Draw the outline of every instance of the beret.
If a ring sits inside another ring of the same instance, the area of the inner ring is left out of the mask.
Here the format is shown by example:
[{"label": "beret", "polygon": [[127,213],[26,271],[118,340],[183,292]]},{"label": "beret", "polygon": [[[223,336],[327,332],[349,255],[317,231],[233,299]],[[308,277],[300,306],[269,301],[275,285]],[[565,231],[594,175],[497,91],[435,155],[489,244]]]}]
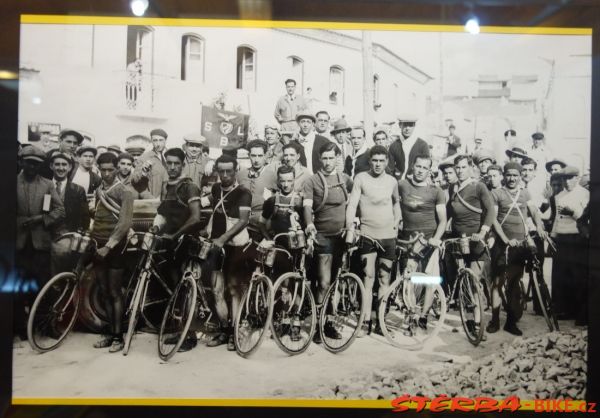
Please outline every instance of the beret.
[{"label": "beret", "polygon": [[150,133],[150,135],[151,137],[155,135],[160,136],[166,139],[168,136],[166,132],[162,129],[158,128],[159,129],[153,129]]}]

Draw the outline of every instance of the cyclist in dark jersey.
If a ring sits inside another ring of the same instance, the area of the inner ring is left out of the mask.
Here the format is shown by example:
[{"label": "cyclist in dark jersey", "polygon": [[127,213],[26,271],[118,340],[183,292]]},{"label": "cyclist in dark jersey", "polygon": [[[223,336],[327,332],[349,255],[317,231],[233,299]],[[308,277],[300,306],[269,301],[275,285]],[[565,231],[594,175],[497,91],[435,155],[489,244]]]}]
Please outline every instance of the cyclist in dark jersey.
[{"label": "cyclist in dark jersey", "polygon": [[[155,233],[161,232],[170,245],[168,258],[174,262],[166,263],[169,275],[174,286],[181,276],[181,269],[184,261],[180,255],[185,253],[181,250],[177,254],[173,254],[177,239],[182,235],[197,232],[200,222],[200,209],[201,192],[199,188],[190,177],[182,176],[185,160],[185,153],[180,148],[171,148],[164,153],[168,180],[162,184],[161,201],[151,231]],[[195,332],[190,330],[186,339],[178,351],[187,351],[196,346],[197,340]]]},{"label": "cyclist in dark jersey", "polygon": [[[504,167],[504,178],[505,186],[491,191],[497,210],[497,217],[493,225],[499,239],[494,248],[494,263],[496,267],[492,293],[492,319],[485,330],[490,333],[498,332],[499,322],[500,300],[499,291],[506,281],[507,320],[503,330],[515,335],[522,335],[521,331],[516,325],[522,314],[521,292],[519,285],[523,272],[526,259],[529,255],[529,249],[524,247],[518,247],[520,242],[528,236],[527,217],[530,213],[536,225],[538,234],[542,237],[546,236],[540,214],[527,189],[520,188],[522,167],[519,163],[509,162]],[[513,247],[507,252],[507,247]]]}]

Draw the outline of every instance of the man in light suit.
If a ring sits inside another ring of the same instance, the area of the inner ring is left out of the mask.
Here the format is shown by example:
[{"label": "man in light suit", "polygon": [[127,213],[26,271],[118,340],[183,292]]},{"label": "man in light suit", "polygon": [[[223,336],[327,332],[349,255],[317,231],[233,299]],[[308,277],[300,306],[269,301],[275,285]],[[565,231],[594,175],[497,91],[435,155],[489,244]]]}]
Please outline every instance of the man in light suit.
[{"label": "man in light suit", "polygon": [[[27,282],[35,281],[39,290],[48,281],[50,272],[50,251],[52,229],[65,218],[64,207],[52,181],[42,177],[38,173],[45,160],[45,153],[37,147],[32,146],[24,149],[21,156],[23,170],[17,177],[17,227],[15,264],[21,278]],[[25,306],[31,306],[33,295],[18,295],[15,305],[14,316],[14,324],[15,334],[20,335],[22,339],[26,338],[26,325]]]}]

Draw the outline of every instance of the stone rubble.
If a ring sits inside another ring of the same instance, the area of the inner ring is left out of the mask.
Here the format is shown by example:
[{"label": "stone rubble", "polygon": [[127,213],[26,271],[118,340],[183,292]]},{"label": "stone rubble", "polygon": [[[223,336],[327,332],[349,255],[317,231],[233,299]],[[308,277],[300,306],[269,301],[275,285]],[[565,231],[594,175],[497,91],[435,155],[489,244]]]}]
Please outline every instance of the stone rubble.
[{"label": "stone rubble", "polygon": [[503,344],[498,352],[467,364],[426,370],[406,370],[398,372],[387,370],[376,370],[368,376],[356,377],[346,380],[332,388],[320,387],[313,395],[319,398],[338,399],[392,399],[404,394],[433,397],[439,395],[471,397],[484,396],[499,398],[515,395],[522,399],[551,399],[568,398],[581,400],[585,398],[587,350],[587,329],[574,329],[569,331],[555,332],[535,337],[525,338],[517,337],[510,343]]}]

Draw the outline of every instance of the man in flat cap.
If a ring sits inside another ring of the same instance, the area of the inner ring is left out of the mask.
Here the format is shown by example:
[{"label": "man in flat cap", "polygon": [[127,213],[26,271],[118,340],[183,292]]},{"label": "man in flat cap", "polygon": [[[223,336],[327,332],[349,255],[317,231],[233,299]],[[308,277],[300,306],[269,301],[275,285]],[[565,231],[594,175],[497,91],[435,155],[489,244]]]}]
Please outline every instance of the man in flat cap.
[{"label": "man in flat cap", "polygon": [[132,146],[126,146],[125,148],[125,152],[132,156],[134,163],[135,163],[140,156],[144,153],[145,149],[144,147],[135,145],[130,145]]},{"label": "man in flat cap", "polygon": [[[22,166],[22,172],[17,175],[17,217],[16,252],[15,263],[21,277],[27,282],[34,281],[37,285],[40,290],[50,277],[50,250],[53,230],[65,217],[64,207],[52,181],[40,176],[39,171],[45,159],[45,155],[42,150],[34,146],[30,146],[23,149],[21,154]],[[26,326],[25,307],[30,306],[33,301],[30,295],[20,293],[15,303],[14,318],[14,330],[22,339],[26,339]]]},{"label": "man in flat cap", "polygon": [[291,130],[297,133],[298,129],[297,116],[300,112],[304,112],[309,108],[303,97],[295,94],[296,86],[296,81],[293,79],[288,79],[285,81],[286,93],[284,96],[280,97],[276,104],[274,115],[275,119],[280,123],[282,130]]},{"label": "man in flat cap", "polygon": [[164,130],[160,129],[153,129],[150,133],[150,137],[152,145],[152,149],[148,150],[142,154],[136,162],[136,166],[133,173],[132,184],[137,188],[147,188],[155,198],[159,198],[162,190],[162,183],[168,178],[166,168],[165,158],[163,154],[166,146],[167,134]]},{"label": "man in flat cap", "polygon": [[337,162],[338,163],[337,168],[338,172],[343,172],[346,159],[346,157],[352,153],[352,146],[350,143],[349,138],[352,128],[348,124],[344,118],[340,118],[335,121],[333,127],[330,132],[331,137],[331,141],[337,145],[341,152]]},{"label": "man in flat cap", "polygon": [[522,331],[518,328],[517,323],[523,313],[520,287],[519,283],[522,277],[526,260],[531,256],[529,249],[519,244],[529,236],[529,230],[526,220],[529,216],[534,220],[539,236],[545,238],[546,236],[540,214],[528,191],[520,187],[522,166],[515,162],[509,162],[504,167],[504,187],[491,191],[497,215],[493,225],[498,237],[498,244],[494,248],[494,254],[493,261],[496,268],[492,289],[492,319],[485,330],[490,333],[496,333],[499,328],[499,317],[501,301],[499,290],[503,288],[506,280],[506,303],[507,317],[504,330],[514,335],[522,335]]},{"label": "man in flat cap", "polygon": [[208,148],[208,143],[205,137],[198,133],[188,134],[184,136],[184,144],[182,148],[185,153],[185,158],[182,176],[191,178],[195,185],[200,188],[201,180],[204,175],[209,175],[212,173],[214,165],[214,161],[207,156],[204,152],[205,148]]},{"label": "man in flat cap", "polygon": [[398,117],[398,123],[401,130],[401,134],[400,139],[391,144],[389,149],[390,157],[389,165],[396,178],[401,179],[411,174],[413,165],[417,155],[430,155],[430,150],[428,144],[424,140],[413,135],[417,119],[416,117],[402,115]]},{"label": "man in flat cap", "polygon": [[296,119],[300,128],[298,134],[295,138],[298,143],[303,147],[304,152],[300,160],[301,164],[307,167],[308,171],[315,174],[322,166],[319,154],[319,149],[326,143],[330,142],[327,138],[318,134],[314,130],[314,126],[316,119],[313,115],[306,113],[301,113],[297,115]]},{"label": "man in flat cap", "polygon": [[116,156],[118,157],[121,153],[122,152],[120,146],[116,144],[112,144],[107,147],[108,152],[112,152]]},{"label": "man in flat cap", "polygon": [[496,163],[496,161],[491,150],[481,149],[473,154],[473,161],[477,167],[479,172],[479,176],[480,180],[484,182],[489,189],[489,179],[487,175],[488,167],[491,165]]},{"label": "man in flat cap", "polygon": [[49,159],[52,154],[56,152],[60,152],[75,157],[77,148],[82,145],[84,138],[82,134],[72,129],[65,129],[59,133],[58,148],[49,150],[46,154],[46,159],[40,170],[39,174],[48,179],[52,179],[53,175],[52,171],[49,165]]},{"label": "man in flat cap", "polygon": [[587,323],[586,312],[587,305],[586,301],[587,287],[588,243],[586,239],[580,235],[577,225],[577,221],[582,215],[589,202],[590,192],[579,185],[579,169],[572,166],[566,166],[560,174],[563,180],[563,190],[555,196],[556,214],[552,230],[552,234],[557,246],[557,251],[552,268],[552,293],[553,305],[558,315],[558,319],[576,319],[576,325],[583,325]]},{"label": "man in flat cap", "polygon": [[546,140],[544,134],[540,132],[536,132],[531,135],[532,141],[532,145],[527,150],[527,154],[536,161],[541,169],[551,157],[551,151],[546,144]]},{"label": "man in flat cap", "polygon": [[[69,174],[73,165],[73,158],[68,154],[57,152],[50,157],[50,166],[53,172],[53,177],[52,182],[63,204],[66,216],[64,220],[57,225],[57,235],[59,236],[68,232],[75,232],[79,230],[88,230],[90,223],[90,211],[85,190],[80,185],[76,184],[69,180]],[[61,272],[68,271],[72,268],[72,260],[70,260],[70,240],[53,241],[51,247],[51,272],[53,276]]]},{"label": "man in flat cap", "polygon": [[446,138],[447,148],[446,156],[450,156],[455,155],[458,153],[462,146],[460,137],[455,134],[455,125],[451,124],[448,128],[449,130],[449,134]]},{"label": "man in flat cap", "polygon": [[97,154],[97,149],[92,146],[83,146],[77,149],[77,161],[75,161],[69,177],[70,181],[82,187],[88,196],[92,196],[101,183],[101,177],[93,170],[96,156]]}]

